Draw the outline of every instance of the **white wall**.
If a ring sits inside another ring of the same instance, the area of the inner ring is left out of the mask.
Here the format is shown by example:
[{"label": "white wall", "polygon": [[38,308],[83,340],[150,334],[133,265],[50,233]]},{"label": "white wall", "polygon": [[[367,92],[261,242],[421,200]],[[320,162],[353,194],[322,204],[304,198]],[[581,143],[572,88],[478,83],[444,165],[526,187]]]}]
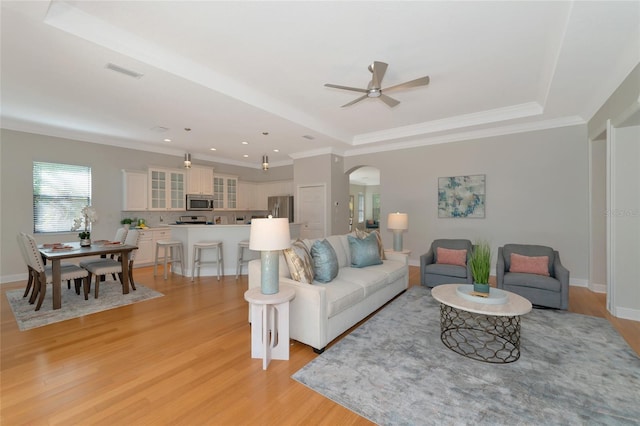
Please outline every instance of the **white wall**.
[{"label": "white wall", "polygon": [[606,246],[606,140],[591,141],[590,162],[590,198],[591,202],[590,215],[590,277],[589,288],[598,292],[606,292],[607,281]]},{"label": "white wall", "polygon": [[[439,238],[485,238],[491,242],[495,258],[497,247],[507,243],[522,243],[547,245],[559,250],[562,261],[570,271],[572,284],[586,285],[589,276],[588,171],[588,147],[586,126],[582,125],[402,150],[355,156],[345,158],[345,171],[362,164],[379,168],[381,172],[381,216],[384,220],[390,212],[401,211],[409,214],[409,229],[404,235],[404,248],[411,250],[410,263],[417,265],[421,254],[426,252],[432,240]],[[486,217],[482,219],[438,219],[437,214],[437,177],[486,174]],[[380,229],[385,245],[391,247],[394,238],[383,221]]]},{"label": "white wall", "polygon": [[607,213],[610,217],[611,223],[611,250],[613,254],[611,268],[611,275],[613,286],[613,305],[612,314],[624,318],[640,320],[640,187],[640,126],[615,128],[611,149],[612,154],[611,165],[611,204]]}]

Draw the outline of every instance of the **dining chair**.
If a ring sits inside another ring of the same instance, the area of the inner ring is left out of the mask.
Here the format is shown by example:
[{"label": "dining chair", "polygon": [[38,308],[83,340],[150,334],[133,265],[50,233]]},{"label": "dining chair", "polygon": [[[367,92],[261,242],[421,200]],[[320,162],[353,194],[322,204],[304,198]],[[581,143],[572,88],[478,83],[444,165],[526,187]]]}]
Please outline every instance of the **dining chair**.
[{"label": "dining chair", "polygon": [[[108,274],[119,274],[121,284],[123,280],[122,271],[122,265],[119,259],[95,259],[80,262],[80,266],[88,271],[89,277],[89,289],[91,284],[92,275],[96,275],[95,284],[94,297],[98,299],[100,281],[104,280],[104,276]],[[139,238],[139,232],[136,230],[129,230],[123,244],[137,246]],[[133,290],[136,290],[132,272],[137,248],[129,254],[129,265],[128,279]]]},{"label": "dining chair", "polygon": [[29,303],[32,304],[34,303],[39,291],[39,281],[36,279],[34,279],[34,272],[29,263],[29,259],[25,245],[24,237],[24,233],[20,232],[17,236],[17,240],[20,251],[24,261],[28,269],[28,280],[23,297],[27,297],[27,296],[31,290],[31,295],[29,299]]},{"label": "dining chair", "polygon": [[[39,281],[33,284],[38,287],[38,302],[35,309],[37,312],[41,308],[46,292],[46,285],[53,282],[53,273],[51,267],[45,267],[35,240],[31,235],[22,233],[21,235],[28,261],[28,265],[33,269],[34,280]],[[75,265],[67,264],[61,266],[61,281],[70,280],[74,280],[76,287],[76,292],[79,293],[79,288],[80,282],[84,281],[84,294],[85,300],[88,300],[89,283],[88,279],[89,275],[86,270]]]},{"label": "dining chair", "polygon": [[[113,242],[119,242],[123,244],[124,244],[129,230],[124,227],[120,227],[122,228],[118,228],[114,237]],[[116,258],[115,254],[111,254],[109,257],[112,259]],[[107,255],[104,254],[99,257],[102,258],[107,258]],[[117,280],[115,274],[112,274],[112,275],[113,280]],[[104,276],[103,279],[104,281]]]}]

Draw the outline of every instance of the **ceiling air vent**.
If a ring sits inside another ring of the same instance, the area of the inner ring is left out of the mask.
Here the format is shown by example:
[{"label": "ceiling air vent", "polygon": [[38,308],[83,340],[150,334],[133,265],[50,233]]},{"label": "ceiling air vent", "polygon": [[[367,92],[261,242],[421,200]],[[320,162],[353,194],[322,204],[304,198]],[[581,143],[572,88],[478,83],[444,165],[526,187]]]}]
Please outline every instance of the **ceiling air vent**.
[{"label": "ceiling air vent", "polygon": [[107,63],[106,68],[119,73],[135,78],[139,79],[144,75],[142,74],[119,66],[112,63]]}]

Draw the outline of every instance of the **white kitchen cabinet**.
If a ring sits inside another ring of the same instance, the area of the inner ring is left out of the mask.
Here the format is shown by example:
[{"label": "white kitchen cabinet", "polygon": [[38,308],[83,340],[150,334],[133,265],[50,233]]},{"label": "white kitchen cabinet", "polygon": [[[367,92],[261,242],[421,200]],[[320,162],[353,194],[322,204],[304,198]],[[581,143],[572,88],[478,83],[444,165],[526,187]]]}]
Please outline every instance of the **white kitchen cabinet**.
[{"label": "white kitchen cabinet", "polygon": [[188,171],[188,187],[187,194],[194,194],[213,195],[213,169],[208,167],[197,166],[193,166]]},{"label": "white kitchen cabinet", "polygon": [[170,239],[171,237],[171,232],[169,228],[149,228],[151,229],[139,230],[140,234],[138,244],[138,249],[134,263],[134,267],[138,267],[152,265],[155,259],[155,248],[157,240]]},{"label": "white kitchen cabinet", "polygon": [[256,193],[257,195],[256,187],[258,186],[252,182],[246,182],[238,181],[238,201],[237,210],[257,210]]},{"label": "white kitchen cabinet", "polygon": [[140,171],[132,171],[122,170],[123,178],[123,211],[142,211],[147,210],[148,191],[147,186],[148,173]]},{"label": "white kitchen cabinet", "polygon": [[185,211],[186,172],[179,170],[149,168],[148,176],[149,194],[149,198],[148,209],[157,211],[172,210],[176,210]]},{"label": "white kitchen cabinet", "polygon": [[214,210],[236,210],[238,207],[238,197],[239,193],[238,188],[238,179],[236,176],[214,175],[213,179],[214,193]]},{"label": "white kitchen cabinet", "polygon": [[134,267],[143,266],[154,263],[155,249],[153,238],[153,231],[149,230],[139,230],[138,248],[134,262]]}]

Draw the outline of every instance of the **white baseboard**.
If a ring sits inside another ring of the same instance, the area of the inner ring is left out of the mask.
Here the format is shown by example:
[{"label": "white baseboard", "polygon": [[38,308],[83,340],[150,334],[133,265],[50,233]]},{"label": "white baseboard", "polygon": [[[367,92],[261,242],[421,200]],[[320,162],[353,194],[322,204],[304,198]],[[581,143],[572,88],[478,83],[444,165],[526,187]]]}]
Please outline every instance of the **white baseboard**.
[{"label": "white baseboard", "polygon": [[589,287],[589,283],[588,280],[584,279],[570,278],[570,286],[583,287]]},{"label": "white baseboard", "polygon": [[636,321],[640,321],[640,310],[629,308],[616,307],[615,309],[615,313],[611,314],[618,318],[631,320]]},{"label": "white baseboard", "polygon": [[607,286],[606,284],[594,283],[590,283],[589,285],[589,289],[594,292],[599,293],[607,293]]},{"label": "white baseboard", "polygon": [[28,273],[20,273],[22,274],[18,274],[10,275],[0,276],[0,284],[12,283],[15,282],[22,281],[26,281],[28,277]]}]

